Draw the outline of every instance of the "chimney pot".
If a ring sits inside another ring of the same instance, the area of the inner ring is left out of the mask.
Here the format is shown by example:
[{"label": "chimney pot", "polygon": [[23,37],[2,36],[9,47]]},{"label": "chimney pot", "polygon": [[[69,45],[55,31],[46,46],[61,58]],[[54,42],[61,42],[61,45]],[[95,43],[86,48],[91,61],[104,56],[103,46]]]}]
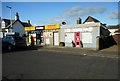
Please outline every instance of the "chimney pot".
[{"label": "chimney pot", "polygon": [[28,20],[28,24],[30,24],[30,20]]},{"label": "chimney pot", "polygon": [[77,24],[81,24],[82,22],[80,16],[77,21]]},{"label": "chimney pot", "polygon": [[19,15],[17,11],[15,17],[15,20],[18,20],[19,19]]}]

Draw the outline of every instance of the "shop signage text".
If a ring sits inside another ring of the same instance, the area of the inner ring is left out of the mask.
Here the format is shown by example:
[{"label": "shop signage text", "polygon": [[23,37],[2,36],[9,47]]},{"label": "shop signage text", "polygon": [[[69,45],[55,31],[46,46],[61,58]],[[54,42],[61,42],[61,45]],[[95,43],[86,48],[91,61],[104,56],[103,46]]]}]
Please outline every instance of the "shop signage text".
[{"label": "shop signage text", "polygon": [[82,32],[90,32],[94,29],[92,27],[90,28],[79,28],[69,29],[65,29],[65,32],[79,32],[77,31]]},{"label": "shop signage text", "polygon": [[41,26],[36,26],[35,29],[38,30],[43,30],[45,28]]},{"label": "shop signage text", "polygon": [[25,27],[25,31],[31,31],[35,30],[35,27],[33,26],[29,26],[31,27]]},{"label": "shop signage text", "polygon": [[59,29],[60,27],[60,25],[58,24],[53,24],[49,25],[47,25],[46,24],[45,29]]}]

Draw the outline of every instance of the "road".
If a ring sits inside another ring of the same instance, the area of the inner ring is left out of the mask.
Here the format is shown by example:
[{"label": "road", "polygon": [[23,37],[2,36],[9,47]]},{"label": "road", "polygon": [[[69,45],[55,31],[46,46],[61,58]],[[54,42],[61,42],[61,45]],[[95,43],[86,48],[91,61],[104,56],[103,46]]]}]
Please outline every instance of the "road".
[{"label": "road", "polygon": [[[39,48],[41,49],[33,50],[22,50],[14,51],[2,54],[2,67],[3,71],[2,75],[3,77],[7,77],[9,79],[118,79],[118,58],[109,58],[105,57],[95,56],[84,55],[79,52],[80,54],[75,53],[75,52],[73,53],[74,50],[69,51],[69,52],[64,51],[60,51],[58,47],[58,49],[59,51],[54,50],[54,48]],[[87,52],[92,54],[94,52]]]}]

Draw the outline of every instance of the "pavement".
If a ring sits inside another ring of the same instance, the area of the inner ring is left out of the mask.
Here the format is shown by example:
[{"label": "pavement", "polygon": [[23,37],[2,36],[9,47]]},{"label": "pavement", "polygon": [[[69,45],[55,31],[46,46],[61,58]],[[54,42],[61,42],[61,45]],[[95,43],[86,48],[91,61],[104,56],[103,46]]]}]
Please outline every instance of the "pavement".
[{"label": "pavement", "polygon": [[66,52],[66,54],[72,54],[77,55],[90,56],[102,57],[113,58],[119,58],[119,54],[118,56],[119,52],[118,50],[112,50],[114,51],[110,50],[106,49],[108,50],[97,50],[89,48],[82,48],[74,47],[76,48],[70,47],[66,47],[52,46],[41,46],[40,48],[38,47],[39,48],[38,51],[44,51],[48,50],[46,51],[57,52]]},{"label": "pavement", "polygon": [[[61,52],[59,53],[64,52],[66,52],[64,54],[80,55],[87,56],[103,57],[112,58],[119,58],[119,51],[116,49],[119,49],[115,47],[117,46],[113,46],[113,48],[109,48],[101,50],[97,50],[90,48],[85,48],[71,47],[67,47],[53,46],[28,46],[28,47],[24,49],[24,48],[15,49],[15,50],[11,52],[21,51],[30,50],[44,51],[57,52]],[[5,53],[7,52],[2,52]]]}]

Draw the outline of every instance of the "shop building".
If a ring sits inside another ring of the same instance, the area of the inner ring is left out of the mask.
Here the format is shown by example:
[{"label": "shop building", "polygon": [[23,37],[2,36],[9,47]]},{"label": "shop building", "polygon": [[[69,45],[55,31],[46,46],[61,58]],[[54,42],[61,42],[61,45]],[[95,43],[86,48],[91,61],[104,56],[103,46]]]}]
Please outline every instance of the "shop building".
[{"label": "shop building", "polygon": [[60,41],[60,25],[58,24],[51,24],[49,25],[45,25],[45,29],[43,33],[44,41],[44,45],[51,46],[58,46]]},{"label": "shop building", "polygon": [[31,45],[32,41],[31,42],[33,36],[34,41],[34,45],[42,45],[44,41],[43,40],[43,31],[45,27],[43,26],[32,26],[30,27],[25,27],[26,35],[27,37],[26,38],[28,45]]},{"label": "shop building", "polygon": [[102,35],[109,35],[109,32],[101,22],[96,19],[92,18],[94,17],[89,16],[88,17],[85,21],[86,22],[81,23],[81,19],[80,18],[77,20],[77,24],[75,25],[62,25],[60,28],[60,42],[64,42],[65,44],[65,46],[70,47],[74,47],[89,48],[97,48],[98,44],[99,46],[99,41],[97,41],[97,37],[101,36]]},{"label": "shop building", "polygon": [[36,37],[35,26],[31,26],[29,27],[25,27],[24,29],[26,33],[26,38],[27,44],[28,46],[32,44],[32,38],[33,36],[34,42],[33,44],[36,45]]},{"label": "shop building", "polygon": [[43,30],[44,32],[45,26],[37,26],[35,27],[36,35],[36,39],[37,45],[43,45],[44,43]]}]

